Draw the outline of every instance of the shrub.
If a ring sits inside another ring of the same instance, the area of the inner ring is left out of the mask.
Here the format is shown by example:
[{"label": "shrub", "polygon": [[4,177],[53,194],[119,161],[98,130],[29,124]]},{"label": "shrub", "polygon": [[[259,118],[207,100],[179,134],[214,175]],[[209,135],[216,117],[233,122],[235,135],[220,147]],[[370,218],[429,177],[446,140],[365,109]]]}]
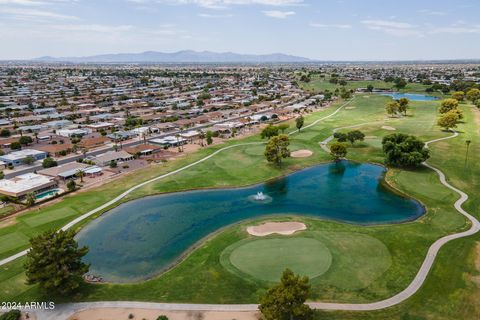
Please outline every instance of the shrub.
[{"label": "shrub", "polygon": [[16,320],[20,319],[21,313],[19,310],[12,310],[8,312],[1,315],[0,316],[0,320]]}]

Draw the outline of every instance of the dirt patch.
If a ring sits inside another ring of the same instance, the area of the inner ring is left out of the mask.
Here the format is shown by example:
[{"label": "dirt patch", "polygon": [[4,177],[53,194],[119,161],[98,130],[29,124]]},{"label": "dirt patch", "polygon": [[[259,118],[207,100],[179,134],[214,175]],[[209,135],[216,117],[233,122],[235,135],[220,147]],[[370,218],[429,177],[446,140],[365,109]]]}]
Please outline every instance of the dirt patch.
[{"label": "dirt patch", "polygon": [[252,235],[261,237],[266,236],[271,234],[290,235],[298,231],[306,230],[306,226],[304,223],[296,222],[269,222],[256,226],[251,226],[247,227],[247,232]]},{"label": "dirt patch", "polygon": [[356,109],[356,107],[354,106],[349,106],[344,108],[347,110]]},{"label": "dirt patch", "polygon": [[309,157],[313,155],[313,152],[309,150],[303,149],[305,150],[299,150],[291,152],[291,157],[296,158],[302,158]]},{"label": "dirt patch", "polygon": [[389,126],[382,126],[381,128],[388,131],[395,131],[396,129],[396,128]]},{"label": "dirt patch", "polygon": [[260,318],[257,312],[236,312],[186,311],[166,311],[150,309],[120,308],[97,308],[81,311],[68,318],[68,320],[108,320],[129,319],[130,315],[133,315],[133,319],[138,319],[155,320],[158,316],[163,315],[167,316],[169,320],[230,320],[234,319],[239,320],[256,320]]}]

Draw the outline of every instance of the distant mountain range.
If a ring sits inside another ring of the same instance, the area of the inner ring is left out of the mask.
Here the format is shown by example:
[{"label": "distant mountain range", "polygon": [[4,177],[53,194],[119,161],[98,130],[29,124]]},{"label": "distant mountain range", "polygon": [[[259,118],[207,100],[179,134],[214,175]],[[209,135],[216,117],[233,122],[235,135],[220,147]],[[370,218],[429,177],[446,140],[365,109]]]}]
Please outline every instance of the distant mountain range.
[{"label": "distant mountain range", "polygon": [[150,51],[139,53],[130,53],[108,54],[80,57],[56,57],[46,56],[34,59],[34,61],[45,62],[61,62],[84,63],[238,63],[282,63],[309,62],[313,60],[302,57],[278,53],[261,55],[247,54],[241,54],[229,52],[220,53],[207,51],[182,50],[177,52],[169,53]]}]

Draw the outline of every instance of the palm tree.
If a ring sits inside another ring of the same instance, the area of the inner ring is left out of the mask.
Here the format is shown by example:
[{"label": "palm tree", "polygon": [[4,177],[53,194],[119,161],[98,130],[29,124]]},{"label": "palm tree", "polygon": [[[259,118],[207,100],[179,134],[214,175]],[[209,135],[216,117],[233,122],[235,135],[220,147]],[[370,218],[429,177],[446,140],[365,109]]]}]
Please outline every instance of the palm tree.
[{"label": "palm tree", "polygon": [[200,131],[199,136],[200,141],[202,148],[204,145],[205,133],[202,131]]},{"label": "palm tree", "polygon": [[180,134],[176,134],[175,136],[177,140],[178,150],[179,152],[183,152],[183,146],[180,145]]},{"label": "palm tree", "polygon": [[36,143],[40,142],[39,141],[38,136],[38,132],[36,132],[35,131],[34,136],[36,140]]},{"label": "palm tree", "polygon": [[29,207],[35,204],[36,200],[35,193],[31,192],[26,195],[26,203],[28,207]]},{"label": "palm tree", "polygon": [[75,175],[80,178],[80,182],[84,183],[83,182],[83,177],[85,176],[85,172],[82,170],[78,170]]}]

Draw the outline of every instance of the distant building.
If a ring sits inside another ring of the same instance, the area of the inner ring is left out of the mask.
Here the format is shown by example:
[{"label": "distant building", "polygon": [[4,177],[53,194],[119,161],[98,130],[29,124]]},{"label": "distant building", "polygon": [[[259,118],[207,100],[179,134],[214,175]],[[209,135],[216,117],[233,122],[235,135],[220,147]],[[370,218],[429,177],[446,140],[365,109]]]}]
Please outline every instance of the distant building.
[{"label": "distant building", "polygon": [[20,175],[12,179],[0,180],[0,193],[11,197],[20,198],[32,192],[36,193],[48,190],[58,185],[52,178],[37,174],[33,173],[28,173],[26,174]]},{"label": "distant building", "polygon": [[97,165],[101,166],[105,166],[109,165],[112,161],[119,162],[123,162],[131,160],[135,159],[134,158],[134,156],[125,151],[109,151],[94,158],[93,160]]},{"label": "distant building", "polygon": [[27,158],[30,157],[34,158],[36,160],[42,160],[46,158],[47,156],[47,152],[31,149],[25,149],[17,151],[1,156],[0,157],[0,161],[2,161],[8,165],[12,165],[15,166],[19,165],[24,164]]},{"label": "distant building", "polygon": [[81,136],[83,136],[92,133],[92,130],[87,128],[83,128],[81,129],[66,129],[58,130],[57,129],[56,134],[64,137]]}]

